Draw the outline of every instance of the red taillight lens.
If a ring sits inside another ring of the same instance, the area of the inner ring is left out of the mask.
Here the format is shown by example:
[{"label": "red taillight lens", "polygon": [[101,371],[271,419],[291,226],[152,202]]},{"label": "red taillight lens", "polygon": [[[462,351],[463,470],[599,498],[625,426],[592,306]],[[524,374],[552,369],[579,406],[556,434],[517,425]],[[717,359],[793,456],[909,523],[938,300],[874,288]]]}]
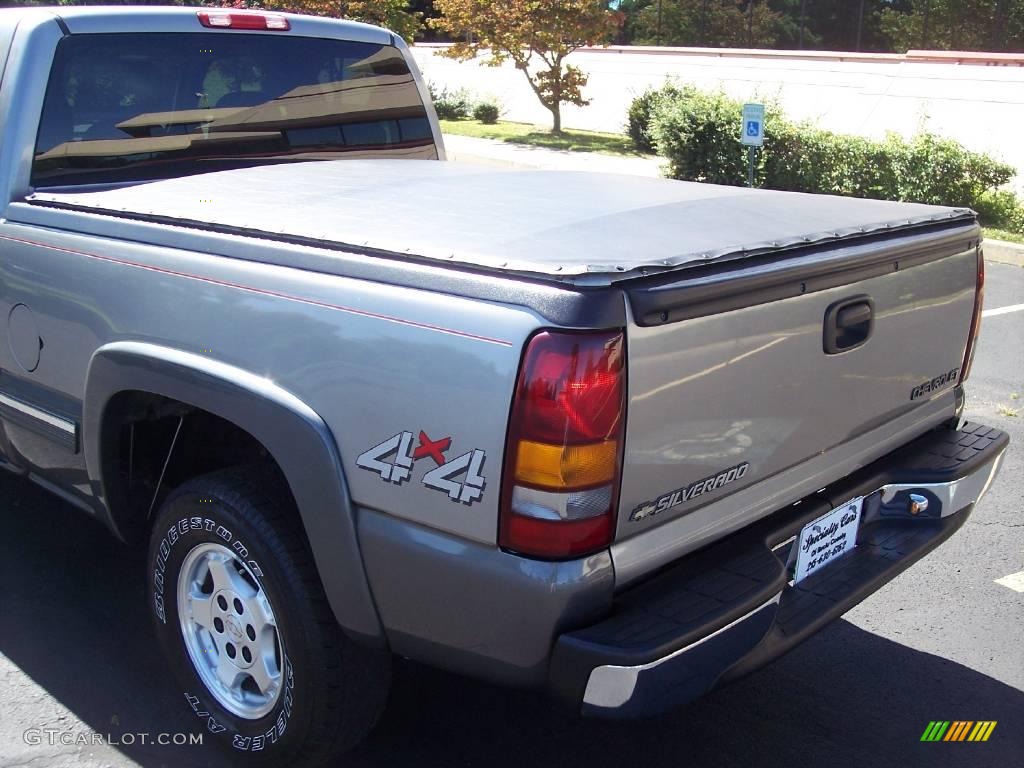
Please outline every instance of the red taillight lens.
[{"label": "red taillight lens", "polygon": [[612,540],[622,452],[625,402],[624,363],[624,338],[622,332],[580,333],[551,331],[536,334],[526,347],[512,407],[504,479],[499,543],[502,547],[529,556],[548,558],[577,557],[607,547]]},{"label": "red taillight lens", "polygon": [[614,432],[621,417],[622,386],[620,349],[607,336],[559,335],[541,333],[532,340],[528,350],[522,380],[526,387],[522,400],[518,403],[523,425],[523,437],[548,443],[565,444],[585,443],[604,439]]},{"label": "red taillight lens", "polygon": [[603,549],[609,545],[613,534],[612,515],[602,515],[594,518],[577,521],[555,521],[539,519],[517,514],[511,514],[502,530],[503,537],[502,546],[517,553],[538,558],[557,559],[577,557]]},{"label": "red taillight lens", "polygon": [[202,26],[212,28],[270,31],[290,31],[290,22],[286,17],[273,14],[227,11],[203,11],[196,14]]},{"label": "red taillight lens", "polygon": [[963,383],[968,378],[973,362],[977,339],[980,332],[980,328],[984,299],[985,268],[983,252],[979,246],[977,253],[977,274],[975,300],[970,330],[960,372],[959,383]]}]

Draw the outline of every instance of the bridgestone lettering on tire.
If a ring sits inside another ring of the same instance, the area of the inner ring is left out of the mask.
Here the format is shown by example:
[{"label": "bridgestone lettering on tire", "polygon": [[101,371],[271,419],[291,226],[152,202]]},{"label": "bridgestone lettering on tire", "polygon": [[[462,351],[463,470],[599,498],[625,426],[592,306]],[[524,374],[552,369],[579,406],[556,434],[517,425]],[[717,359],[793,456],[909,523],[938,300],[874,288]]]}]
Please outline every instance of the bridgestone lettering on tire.
[{"label": "bridgestone lettering on tire", "polygon": [[294,504],[283,479],[273,467],[225,470],[192,480],[174,491],[161,507],[153,526],[148,560],[149,586],[156,636],[181,688],[183,702],[212,741],[232,751],[237,764],[320,765],[356,744],[366,735],[383,709],[389,677],[389,657],[354,644],[339,628],[327,604]]}]

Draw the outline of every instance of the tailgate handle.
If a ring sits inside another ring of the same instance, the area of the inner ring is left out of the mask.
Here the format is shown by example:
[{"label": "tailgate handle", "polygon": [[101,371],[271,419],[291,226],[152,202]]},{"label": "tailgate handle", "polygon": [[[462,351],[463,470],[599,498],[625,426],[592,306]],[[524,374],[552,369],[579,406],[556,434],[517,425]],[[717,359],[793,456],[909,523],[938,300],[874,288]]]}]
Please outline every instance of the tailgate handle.
[{"label": "tailgate handle", "polygon": [[823,346],[825,354],[835,354],[851,350],[865,343],[873,331],[874,307],[873,301],[869,296],[863,295],[845,299],[833,304],[826,310],[824,326]]}]

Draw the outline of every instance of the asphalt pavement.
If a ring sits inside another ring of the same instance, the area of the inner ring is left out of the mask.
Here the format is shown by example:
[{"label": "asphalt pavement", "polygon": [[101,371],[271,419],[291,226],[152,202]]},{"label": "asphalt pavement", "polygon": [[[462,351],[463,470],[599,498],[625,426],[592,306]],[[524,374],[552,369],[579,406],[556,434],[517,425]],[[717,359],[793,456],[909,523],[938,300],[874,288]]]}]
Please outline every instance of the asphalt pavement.
[{"label": "asphalt pavement", "polygon": [[[388,711],[367,742],[341,764],[367,768],[633,766],[649,768],[854,766],[1012,768],[1024,765],[1024,594],[995,582],[1024,568],[1024,310],[987,316],[970,383],[969,417],[1008,430],[1013,440],[1000,477],[965,527],[942,547],[795,651],[755,674],[669,715],[643,722],[582,721],[536,695],[494,687],[405,662],[398,663]],[[13,475],[0,477],[0,767],[25,766],[225,766],[231,764],[212,747],[142,745],[139,734],[201,733],[160,661],[145,606],[143,560],[117,543],[93,520]],[[987,743],[922,743],[919,738],[931,720],[994,720],[998,723]],[[1024,268],[989,264],[986,309],[1024,304]],[[48,743],[47,730],[72,734],[71,743]]]}]

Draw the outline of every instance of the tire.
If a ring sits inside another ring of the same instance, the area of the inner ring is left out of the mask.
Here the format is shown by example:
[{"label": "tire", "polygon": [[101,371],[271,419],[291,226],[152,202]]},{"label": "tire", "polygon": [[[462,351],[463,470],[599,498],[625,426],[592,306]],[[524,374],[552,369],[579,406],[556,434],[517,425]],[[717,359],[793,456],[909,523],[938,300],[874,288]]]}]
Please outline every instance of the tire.
[{"label": "tire", "polygon": [[264,467],[222,470],[187,482],[164,501],[152,528],[147,568],[155,631],[166,660],[182,690],[182,699],[205,734],[204,743],[214,741],[231,750],[235,764],[321,765],[357,744],[367,735],[384,708],[390,675],[389,655],[357,645],[344,635],[327,603],[295,506],[280,475]]}]

